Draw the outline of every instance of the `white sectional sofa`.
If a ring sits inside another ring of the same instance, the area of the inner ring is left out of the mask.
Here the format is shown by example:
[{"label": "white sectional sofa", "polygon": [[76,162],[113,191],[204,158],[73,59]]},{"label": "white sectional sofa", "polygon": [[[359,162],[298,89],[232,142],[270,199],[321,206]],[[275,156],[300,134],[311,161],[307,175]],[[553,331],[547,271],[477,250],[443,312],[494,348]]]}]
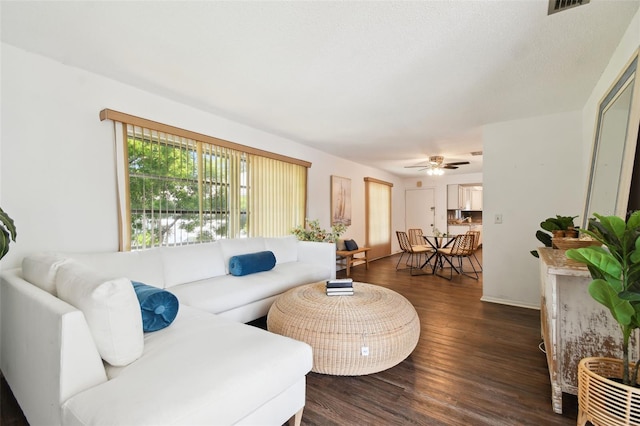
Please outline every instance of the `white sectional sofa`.
[{"label": "white sectional sofa", "polygon": [[[305,378],[312,366],[312,352],[308,345],[243,323],[265,316],[276,296],[293,287],[335,277],[335,244],[300,242],[292,237],[223,240],[213,243],[123,253],[61,254],[37,254],[24,259],[22,268],[3,272],[0,278],[0,367],[30,425],[142,425],[251,424],[280,425],[291,418],[299,425],[305,401]],[[117,309],[130,302],[129,279],[170,291],[179,299],[179,309],[174,321],[162,330],[143,333],[142,328]],[[106,321],[96,326],[96,314],[84,305],[68,303],[68,294],[74,290],[71,282],[82,282],[82,278],[97,285],[89,297],[93,303],[102,296],[107,304],[119,299],[108,292],[114,292],[128,301],[106,307]],[[275,268],[237,277],[229,274],[229,261],[233,256],[270,250],[275,256]],[[108,342],[134,358],[114,365],[104,361],[103,348],[105,335],[109,336]],[[139,338],[140,352],[135,351]]]}]

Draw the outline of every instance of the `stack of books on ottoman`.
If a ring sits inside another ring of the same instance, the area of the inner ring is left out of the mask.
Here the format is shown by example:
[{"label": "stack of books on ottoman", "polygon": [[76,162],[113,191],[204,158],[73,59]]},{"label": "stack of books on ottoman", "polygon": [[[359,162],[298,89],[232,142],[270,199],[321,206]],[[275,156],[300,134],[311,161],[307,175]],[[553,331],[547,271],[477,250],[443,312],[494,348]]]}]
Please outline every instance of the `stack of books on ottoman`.
[{"label": "stack of books on ottoman", "polygon": [[329,296],[334,296],[341,295],[341,296],[354,294],[353,289],[353,280],[350,278],[346,278],[342,279],[335,279],[326,281],[326,294]]}]

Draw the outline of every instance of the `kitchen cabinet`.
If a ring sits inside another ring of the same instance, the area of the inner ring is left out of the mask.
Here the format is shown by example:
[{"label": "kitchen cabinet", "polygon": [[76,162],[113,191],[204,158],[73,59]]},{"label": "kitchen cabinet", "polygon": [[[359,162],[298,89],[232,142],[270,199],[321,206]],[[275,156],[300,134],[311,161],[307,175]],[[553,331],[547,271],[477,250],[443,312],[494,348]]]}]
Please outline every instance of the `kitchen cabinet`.
[{"label": "kitchen cabinet", "polygon": [[447,185],[447,206],[448,210],[457,210],[462,208],[460,202],[459,188],[460,186],[456,184]]},{"label": "kitchen cabinet", "polygon": [[447,208],[450,210],[471,210],[480,211],[483,207],[483,189],[481,185],[464,185],[452,184],[447,186]]},{"label": "kitchen cabinet", "polygon": [[483,191],[482,187],[473,186],[469,188],[469,194],[468,199],[470,203],[470,207],[468,210],[483,210]]}]

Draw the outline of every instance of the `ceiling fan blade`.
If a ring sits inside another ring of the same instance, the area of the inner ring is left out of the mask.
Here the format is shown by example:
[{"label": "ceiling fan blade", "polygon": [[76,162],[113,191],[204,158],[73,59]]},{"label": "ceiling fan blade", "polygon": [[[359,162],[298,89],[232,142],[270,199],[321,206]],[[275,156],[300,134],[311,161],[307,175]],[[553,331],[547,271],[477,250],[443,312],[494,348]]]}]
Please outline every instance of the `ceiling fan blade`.
[{"label": "ceiling fan blade", "polygon": [[430,167],[427,165],[414,165],[410,166],[403,166],[406,168],[421,168]]},{"label": "ceiling fan blade", "polygon": [[456,169],[459,167],[455,166],[454,166],[450,164],[445,164],[447,165],[443,165],[442,168],[447,169]]},{"label": "ceiling fan blade", "polygon": [[460,162],[454,162],[446,163],[445,165],[455,166],[460,165],[466,165],[471,163],[467,161],[462,161]]}]

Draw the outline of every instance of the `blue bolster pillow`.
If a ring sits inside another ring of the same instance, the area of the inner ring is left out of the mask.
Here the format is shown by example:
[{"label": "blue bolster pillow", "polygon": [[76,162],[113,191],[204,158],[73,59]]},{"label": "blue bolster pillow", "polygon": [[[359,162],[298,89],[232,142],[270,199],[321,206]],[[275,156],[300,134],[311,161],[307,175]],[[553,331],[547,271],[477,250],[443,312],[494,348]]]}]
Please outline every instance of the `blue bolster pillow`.
[{"label": "blue bolster pillow", "polygon": [[253,253],[238,255],[231,257],[229,261],[229,273],[235,276],[241,276],[259,272],[271,270],[276,265],[276,258],[272,251],[262,251]]},{"label": "blue bolster pillow", "polygon": [[132,281],[133,286],[140,304],[144,332],[150,332],[162,329],[170,325],[177,315],[179,307],[179,301],[175,295],[165,290],[138,282]]}]

